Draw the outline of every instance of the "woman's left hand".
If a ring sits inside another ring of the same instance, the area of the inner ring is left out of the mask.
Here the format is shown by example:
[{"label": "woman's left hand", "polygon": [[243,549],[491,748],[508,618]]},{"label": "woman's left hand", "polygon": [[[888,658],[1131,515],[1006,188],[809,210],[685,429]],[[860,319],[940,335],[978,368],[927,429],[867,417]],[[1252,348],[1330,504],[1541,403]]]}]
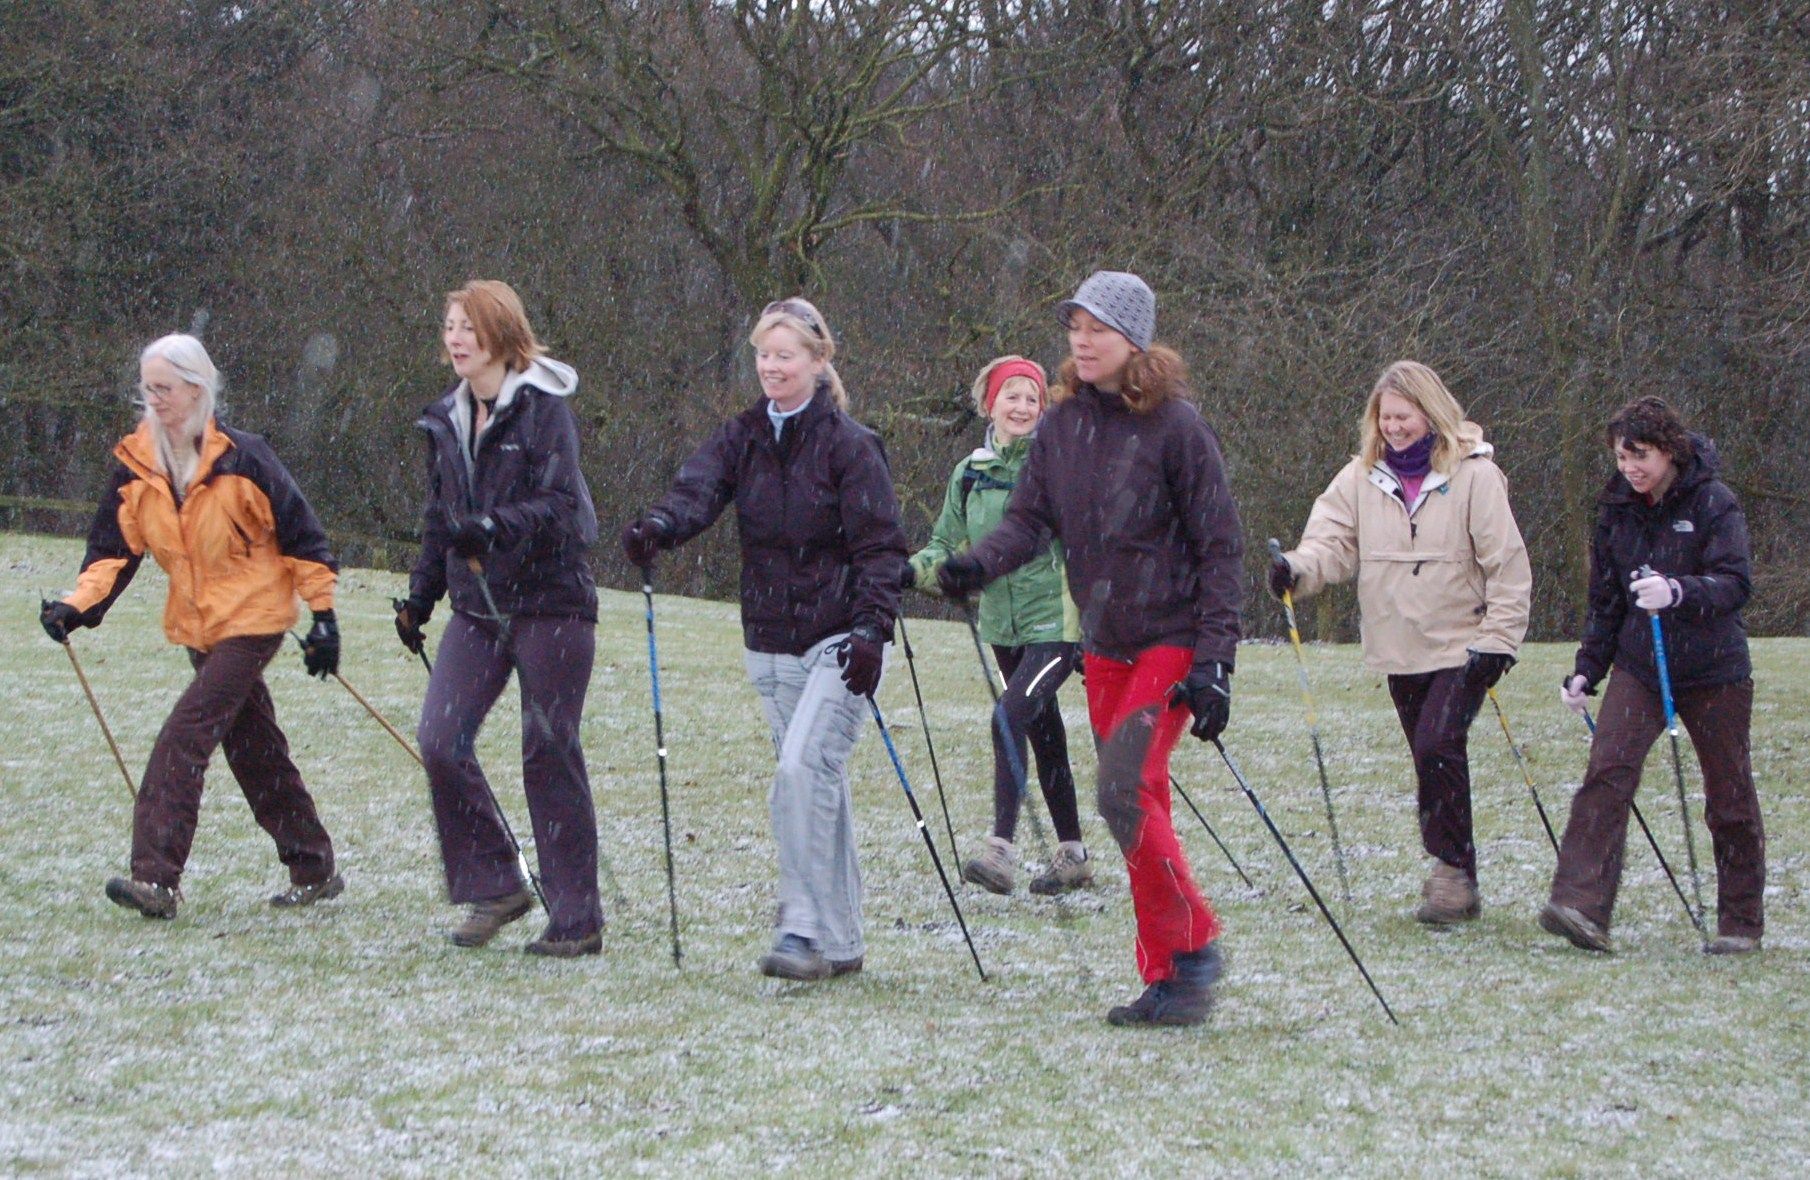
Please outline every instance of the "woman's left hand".
[{"label": "woman's left hand", "polygon": [[848,691],[856,696],[869,697],[877,690],[883,667],[883,637],[869,626],[857,626],[837,647],[837,661],[842,670],[842,679]]}]

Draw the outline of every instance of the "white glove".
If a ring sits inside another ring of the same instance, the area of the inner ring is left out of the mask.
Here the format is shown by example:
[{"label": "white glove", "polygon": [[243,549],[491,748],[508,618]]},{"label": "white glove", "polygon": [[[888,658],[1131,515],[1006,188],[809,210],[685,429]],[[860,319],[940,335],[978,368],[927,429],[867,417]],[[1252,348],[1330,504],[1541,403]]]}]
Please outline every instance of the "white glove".
[{"label": "white glove", "polygon": [[1561,686],[1561,701],[1564,706],[1580,716],[1585,715],[1587,708],[1586,704],[1588,683],[1585,677],[1580,674],[1569,677]]},{"label": "white glove", "polygon": [[1675,607],[1682,600],[1682,591],[1678,580],[1657,574],[1651,574],[1633,579],[1630,589],[1634,596],[1636,605],[1642,610],[1657,611]]}]

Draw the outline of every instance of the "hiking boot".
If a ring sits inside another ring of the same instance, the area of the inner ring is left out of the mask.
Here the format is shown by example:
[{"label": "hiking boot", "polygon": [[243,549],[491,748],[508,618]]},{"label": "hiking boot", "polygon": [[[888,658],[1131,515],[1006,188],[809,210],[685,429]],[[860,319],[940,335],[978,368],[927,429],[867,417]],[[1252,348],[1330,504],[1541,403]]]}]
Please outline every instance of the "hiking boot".
[{"label": "hiking boot", "polygon": [[178,889],[116,876],[105,883],[105,894],[110,900],[121,907],[135,910],[148,919],[170,919],[175,916],[180,900],[180,893]]},{"label": "hiking boot", "polygon": [[984,851],[980,858],[971,859],[962,866],[961,875],[964,881],[978,885],[995,894],[1008,895],[1013,891],[1015,853],[1011,842],[990,834],[986,839]]},{"label": "hiking boot", "polygon": [[1719,935],[1704,947],[1704,953],[1711,955],[1743,955],[1758,952],[1761,948],[1761,939],[1757,936]]},{"label": "hiking boot", "polygon": [[1480,913],[1480,898],[1475,884],[1464,870],[1441,861],[1436,862],[1422,890],[1423,902],[1414,915],[1417,921],[1431,925],[1447,925],[1475,919]]},{"label": "hiking boot", "polygon": [[1115,1026],[1131,1026],[1151,1023],[1151,1017],[1158,1007],[1167,988],[1167,981],[1159,981],[1148,985],[1143,993],[1129,1004],[1112,1007],[1107,1014],[1108,1023]]},{"label": "hiking boot", "polygon": [[474,948],[485,946],[506,925],[526,915],[533,907],[533,897],[527,889],[520,889],[501,897],[471,904],[464,919],[448,936],[453,945]]},{"label": "hiking boot", "polygon": [[759,968],[762,974],[771,977],[803,981],[821,980],[830,976],[833,969],[812,941],[795,934],[782,934],[773,947],[760,961]]},{"label": "hiking boot", "polygon": [[864,956],[857,956],[853,958],[842,960],[829,960],[830,978],[838,977],[862,972],[864,965]]},{"label": "hiking boot", "polygon": [[325,881],[306,885],[297,884],[269,898],[269,904],[276,908],[294,908],[310,906],[316,902],[336,898],[343,892],[345,885],[342,875],[336,873]]},{"label": "hiking boot", "polygon": [[586,955],[600,954],[602,947],[602,930],[580,938],[568,939],[554,939],[549,937],[550,927],[540,937],[524,945],[524,952],[531,955],[559,958],[574,958]]},{"label": "hiking boot", "polygon": [[1176,954],[1173,959],[1174,974],[1169,979],[1153,984],[1132,1004],[1109,1009],[1107,1020],[1114,1025],[1190,1026],[1203,1023],[1210,1013],[1214,1000],[1212,988],[1222,974],[1223,960],[1216,945],[1211,943],[1196,951]]},{"label": "hiking boot", "polygon": [[1052,896],[1093,884],[1092,862],[1080,841],[1064,841],[1059,844],[1049,866],[1029,883],[1030,893],[1042,896]]},{"label": "hiking boot", "polygon": [[1541,911],[1538,921],[1542,929],[1549,933],[1565,938],[1577,948],[1610,954],[1612,947],[1606,930],[1574,908],[1549,902]]}]

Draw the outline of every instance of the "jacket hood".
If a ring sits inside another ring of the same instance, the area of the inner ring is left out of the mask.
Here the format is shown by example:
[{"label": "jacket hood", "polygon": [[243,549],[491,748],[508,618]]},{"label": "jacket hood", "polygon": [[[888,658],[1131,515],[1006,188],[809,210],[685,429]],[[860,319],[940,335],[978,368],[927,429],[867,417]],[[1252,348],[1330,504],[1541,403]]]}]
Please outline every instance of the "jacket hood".
[{"label": "jacket hood", "polygon": [[[1692,430],[1688,435],[1693,447],[1693,456],[1682,468],[1664,498],[1669,499],[1685,493],[1718,476],[1720,463],[1718,448],[1710,437]],[[1610,474],[1599,496],[1599,503],[1607,504],[1645,503],[1645,498],[1635,492],[1624,476],[1617,470]]]}]

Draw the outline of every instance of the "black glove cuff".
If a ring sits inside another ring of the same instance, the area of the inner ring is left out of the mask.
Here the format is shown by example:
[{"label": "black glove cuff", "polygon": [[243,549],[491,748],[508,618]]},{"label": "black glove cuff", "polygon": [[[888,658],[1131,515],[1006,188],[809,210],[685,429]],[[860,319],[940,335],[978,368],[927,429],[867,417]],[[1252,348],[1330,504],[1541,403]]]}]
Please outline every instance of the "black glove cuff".
[{"label": "black glove cuff", "polygon": [[336,624],[336,615],[334,609],[330,608],[325,610],[312,611],[312,621],[317,624],[324,623]]},{"label": "black glove cuff", "polygon": [[852,639],[858,639],[878,645],[882,645],[886,642],[886,638],[880,630],[870,624],[861,624],[852,628],[848,636]]}]

